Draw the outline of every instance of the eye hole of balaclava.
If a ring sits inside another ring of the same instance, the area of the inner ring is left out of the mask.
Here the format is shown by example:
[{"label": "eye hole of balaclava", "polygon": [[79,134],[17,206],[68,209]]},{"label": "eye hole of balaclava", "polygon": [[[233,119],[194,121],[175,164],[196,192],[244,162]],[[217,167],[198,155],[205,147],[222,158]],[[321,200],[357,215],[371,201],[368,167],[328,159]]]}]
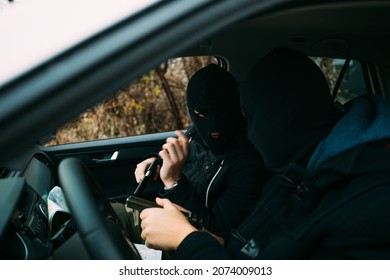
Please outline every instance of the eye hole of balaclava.
[{"label": "eye hole of balaclava", "polygon": [[239,102],[239,94],[237,84],[233,76],[226,70],[214,64],[210,64],[196,72],[192,77],[188,85],[187,92],[187,105],[191,119],[198,133],[202,138],[205,145],[214,153],[221,153],[225,147],[229,144],[242,123],[243,118],[241,114]]}]

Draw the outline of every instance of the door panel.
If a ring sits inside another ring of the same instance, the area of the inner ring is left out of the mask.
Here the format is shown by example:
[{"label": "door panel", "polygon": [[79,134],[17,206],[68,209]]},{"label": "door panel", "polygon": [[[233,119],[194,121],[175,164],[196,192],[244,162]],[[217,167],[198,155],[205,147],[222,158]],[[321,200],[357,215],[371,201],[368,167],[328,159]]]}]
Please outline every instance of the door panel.
[{"label": "door panel", "polygon": [[[138,163],[143,160],[146,155],[150,153],[155,153],[160,150],[167,137],[175,136],[174,132],[169,132],[165,133],[161,133],[104,140],[62,145],[42,148],[47,154],[57,165],[63,159],[69,157],[76,157],[82,160],[92,173],[108,198],[123,202],[129,194],[132,194],[137,186],[134,175],[134,171]],[[143,193],[143,197],[153,199],[160,183],[151,181]],[[118,156],[111,158],[114,153]]]}]

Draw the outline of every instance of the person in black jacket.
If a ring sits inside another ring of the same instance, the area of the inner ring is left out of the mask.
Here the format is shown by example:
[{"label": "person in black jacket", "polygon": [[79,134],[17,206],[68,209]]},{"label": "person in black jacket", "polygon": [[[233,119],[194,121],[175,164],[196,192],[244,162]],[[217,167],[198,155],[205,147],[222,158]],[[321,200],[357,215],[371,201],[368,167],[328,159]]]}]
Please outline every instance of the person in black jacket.
[{"label": "person in black jacket", "polygon": [[[223,68],[215,64],[210,64],[195,73],[191,78],[188,85],[186,95],[188,111],[193,124],[185,134],[181,131],[176,131],[178,137],[168,138],[159,153],[163,163],[157,174],[163,183],[158,196],[164,198],[168,198],[176,204],[189,211],[202,221],[203,228],[222,238],[221,243],[227,237],[232,229],[237,227],[252,211],[262,190],[258,185],[264,185],[271,176],[271,172],[265,168],[264,161],[254,147],[247,138],[246,127],[246,122],[242,114],[240,106],[238,86],[233,75]],[[148,167],[155,158],[149,158],[138,164],[135,173],[137,183],[141,181]]]},{"label": "person in black jacket", "polygon": [[[390,116],[390,103],[379,96],[369,93],[345,104],[344,113],[334,105],[326,80],[321,71],[306,55],[287,48],[277,48],[260,60],[249,75],[240,100],[248,123],[248,137],[263,157],[266,165],[275,175],[264,188],[255,210],[233,233],[224,248],[210,236],[193,228],[172,205],[169,200],[157,200],[163,209],[151,208],[141,212],[142,235],[148,247],[175,250],[174,258],[185,259],[390,259],[390,206],[388,202],[390,195],[390,130],[388,123]],[[157,220],[162,219],[171,226],[167,231]]]}]

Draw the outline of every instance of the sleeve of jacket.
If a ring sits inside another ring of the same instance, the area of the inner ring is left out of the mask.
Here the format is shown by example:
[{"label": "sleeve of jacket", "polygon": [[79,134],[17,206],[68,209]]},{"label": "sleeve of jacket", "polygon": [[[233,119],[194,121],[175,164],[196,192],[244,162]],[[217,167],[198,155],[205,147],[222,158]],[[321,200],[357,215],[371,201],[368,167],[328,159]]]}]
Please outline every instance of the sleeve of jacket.
[{"label": "sleeve of jacket", "polygon": [[192,233],[185,238],[174,253],[173,258],[181,260],[224,260],[231,259],[225,249],[212,237],[208,233],[202,232],[197,231]]},{"label": "sleeve of jacket", "polygon": [[204,206],[202,201],[194,189],[192,188],[190,183],[183,174],[177,186],[170,190],[166,191],[162,188],[159,192],[159,196],[163,198],[169,198],[172,202],[177,204],[192,212],[199,214],[198,212],[199,208],[203,208]]},{"label": "sleeve of jacket", "polygon": [[230,231],[238,226],[251,212],[254,208],[262,191],[263,187],[270,177],[270,173],[265,167],[263,162],[259,156],[244,156],[237,158],[231,158],[230,163],[225,165],[224,175],[222,175],[216,180],[216,184],[220,184],[218,192],[210,201],[210,205],[206,208],[204,203],[193,189],[187,179],[183,178],[178,186],[166,193],[161,193],[162,197],[168,198],[175,203],[191,211],[203,219],[203,225],[209,230],[225,238],[229,235]]}]

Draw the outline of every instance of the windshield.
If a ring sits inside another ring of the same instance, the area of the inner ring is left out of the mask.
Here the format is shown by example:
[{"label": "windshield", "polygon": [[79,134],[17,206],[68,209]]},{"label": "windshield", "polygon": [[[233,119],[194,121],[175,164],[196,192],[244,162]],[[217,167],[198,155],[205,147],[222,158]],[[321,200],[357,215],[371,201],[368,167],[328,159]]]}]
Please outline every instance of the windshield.
[{"label": "windshield", "polygon": [[85,0],[81,1],[77,0],[22,0],[9,2],[0,0],[0,59],[2,66],[0,70],[0,86],[73,46],[149,6],[158,0],[113,0],[107,1]]}]

